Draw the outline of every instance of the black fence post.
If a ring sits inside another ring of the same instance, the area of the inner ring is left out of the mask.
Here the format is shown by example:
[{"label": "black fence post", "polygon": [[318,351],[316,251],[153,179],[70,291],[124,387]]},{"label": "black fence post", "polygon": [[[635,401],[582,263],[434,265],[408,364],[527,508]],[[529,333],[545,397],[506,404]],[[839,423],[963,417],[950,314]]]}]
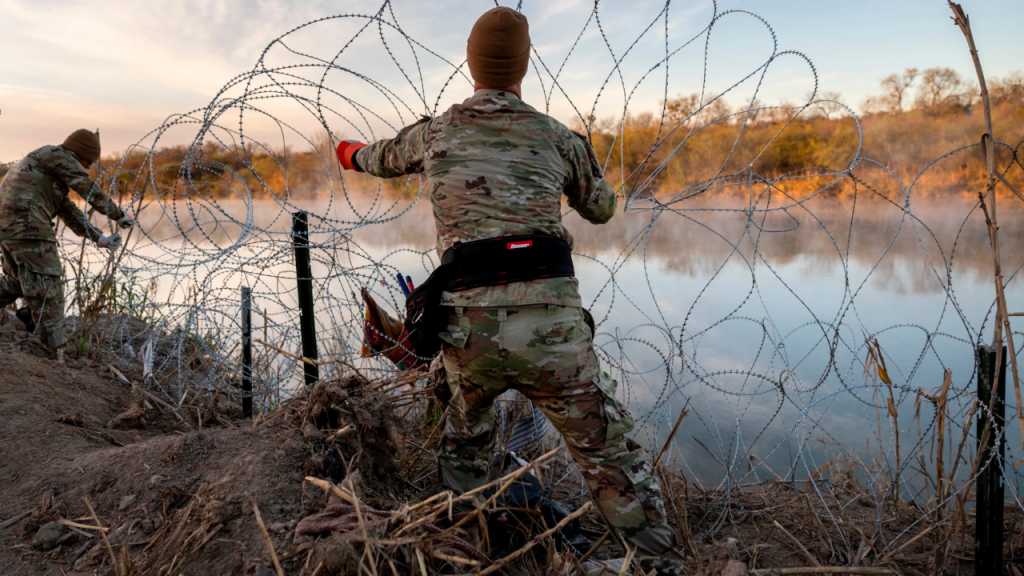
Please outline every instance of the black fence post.
[{"label": "black fence post", "polygon": [[252,345],[251,288],[243,286],[241,289],[242,311],[241,325],[242,329],[242,409],[244,418],[250,418],[252,414]]},{"label": "black fence post", "polygon": [[[308,216],[306,212],[300,211],[293,215],[293,233],[292,237],[296,264],[298,300],[300,309],[300,329],[303,357],[314,360],[318,359],[314,311],[313,306],[312,275],[310,259],[308,224]],[[319,379],[319,370],[317,365],[303,362],[306,386],[313,386]]]},{"label": "black fence post", "polygon": [[[977,422],[978,452],[982,468],[976,482],[977,493],[976,508],[975,574],[1001,574],[1003,570],[1004,502],[1004,487],[1003,471],[1006,374],[1006,347],[1003,348],[996,397],[991,414],[988,409],[992,399],[992,388],[996,367],[996,348],[989,346],[979,346],[978,351],[978,387],[979,417]],[[989,432],[985,445],[981,445],[983,430],[990,421]]]}]

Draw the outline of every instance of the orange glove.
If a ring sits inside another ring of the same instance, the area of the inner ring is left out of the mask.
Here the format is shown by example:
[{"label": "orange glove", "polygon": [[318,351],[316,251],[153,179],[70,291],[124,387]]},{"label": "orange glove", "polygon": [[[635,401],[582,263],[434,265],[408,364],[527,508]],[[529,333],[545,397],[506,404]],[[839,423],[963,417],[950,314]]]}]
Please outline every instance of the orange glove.
[{"label": "orange glove", "polygon": [[365,172],[365,170],[358,166],[354,161],[355,154],[359,149],[367,147],[367,144],[352,140],[347,140],[339,143],[336,153],[342,168],[348,170],[355,170],[361,172]]}]

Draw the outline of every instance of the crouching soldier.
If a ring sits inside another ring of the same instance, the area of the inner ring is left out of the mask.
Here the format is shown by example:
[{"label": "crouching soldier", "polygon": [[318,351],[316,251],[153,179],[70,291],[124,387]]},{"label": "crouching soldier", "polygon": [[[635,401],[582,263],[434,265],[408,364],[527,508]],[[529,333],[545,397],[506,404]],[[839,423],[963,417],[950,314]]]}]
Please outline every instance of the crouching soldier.
[{"label": "crouching soldier", "polygon": [[123,229],[131,228],[135,222],[94,185],[86,171],[101,157],[99,134],[83,129],[74,132],[59,146],[45,146],[30,153],[12,167],[0,184],[0,243],[3,259],[3,276],[0,280],[0,307],[5,307],[21,297],[27,304],[16,314],[31,332],[36,332],[37,324],[41,339],[62,358],[67,339],[63,325],[65,305],[62,283],[62,268],[58,250],[54,219],[59,216],[69,229],[79,236],[89,238],[101,247],[116,250],[121,244],[120,234],[104,236],[88,221],[86,216],[69,196],[69,190],[73,189],[98,211],[116,222]]},{"label": "crouching soldier", "polygon": [[[561,197],[586,220],[601,225],[614,216],[617,200],[587,139],[523,102],[520,87],[529,63],[530,39],[525,16],[501,6],[487,12],[474,24],[466,52],[476,91],[470,98],[433,118],[426,118],[400,131],[396,137],[368,145],[347,140],[338,147],[340,166],[385,178],[421,172],[426,176],[437,230],[437,246],[443,265],[409,297],[407,326],[428,315],[435,304],[442,320],[432,332],[444,342],[440,350],[447,379],[439,393],[448,396],[449,416],[438,456],[442,483],[459,494],[481,486],[498,474],[491,456],[495,443],[494,401],[506,390],[514,387],[538,406],[562,435],[607,522],[637,554],[645,573],[682,575],[686,564],[673,544],[673,533],[666,521],[662,491],[646,451],[626,436],[634,421],[615,396],[616,382],[601,368],[593,340],[593,320],[583,308],[571,259],[572,237],[561,222]],[[428,301],[421,316],[411,312],[420,294]],[[432,354],[430,347],[416,344],[419,355]]]}]

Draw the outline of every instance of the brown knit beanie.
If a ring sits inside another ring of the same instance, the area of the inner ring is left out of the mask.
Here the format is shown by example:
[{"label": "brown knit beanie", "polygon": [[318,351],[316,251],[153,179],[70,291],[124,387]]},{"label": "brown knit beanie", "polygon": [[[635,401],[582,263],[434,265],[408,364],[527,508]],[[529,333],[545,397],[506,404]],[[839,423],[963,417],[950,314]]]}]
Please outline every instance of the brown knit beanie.
[{"label": "brown knit beanie", "polygon": [[64,148],[74,153],[80,162],[85,165],[95,162],[99,159],[101,152],[99,134],[85,129],[80,129],[75,131],[65,139],[62,145]]},{"label": "brown knit beanie", "polygon": [[525,76],[528,68],[530,48],[529,25],[525,16],[507,7],[496,7],[484,13],[474,24],[467,43],[467,56],[470,72],[475,81],[490,88],[506,88],[519,83]]}]

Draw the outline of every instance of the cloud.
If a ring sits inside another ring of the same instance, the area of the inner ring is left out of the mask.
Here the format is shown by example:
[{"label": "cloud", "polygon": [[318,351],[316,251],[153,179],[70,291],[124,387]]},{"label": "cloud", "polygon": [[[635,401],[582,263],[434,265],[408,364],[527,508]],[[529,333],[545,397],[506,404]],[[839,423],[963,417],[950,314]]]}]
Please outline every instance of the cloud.
[{"label": "cloud", "polygon": [[[0,46],[0,160],[11,160],[82,124],[109,127],[108,148],[123,148],[158,126],[166,116],[207,106],[227,82],[253,69],[271,42],[306,22],[338,14],[364,15],[323,21],[290,34],[266,53],[268,67],[310,62],[290,50],[329,61],[362,29],[337,63],[384,83],[417,114],[433,108],[443,87],[440,108],[463,98],[470,87],[459,76],[449,83],[453,67],[423,50],[423,46],[458,66],[464,59],[465,37],[478,15],[495,4],[492,0],[438,0],[430,3],[402,0],[393,3],[315,0],[299,3],[282,0],[191,0],[142,3],[134,0],[0,0],[4,23]],[[654,68],[665,55],[664,1],[600,2],[597,16],[580,35],[594,7],[592,0],[524,1],[521,6],[531,20],[531,33],[548,71],[541,71],[546,92],[553,90],[550,75],[563,68],[558,80],[572,103],[556,88],[551,94],[550,113],[566,121],[574,116],[574,106],[587,114],[599,95],[598,116],[620,115],[627,96],[632,110],[656,109],[665,92],[664,66]],[[858,45],[856,31],[849,31],[842,15],[857,16],[857,3],[830,5],[828,26],[814,19],[823,11],[808,3],[752,6],[776,26],[782,48],[805,50],[816,61],[824,54],[822,89],[840,91],[851,102],[877,87],[874,79],[889,72],[889,58],[870,59],[871,45]],[[757,22],[738,14],[715,25],[708,79],[708,87],[719,92],[758,66],[771,54],[765,33],[748,33]],[[698,92],[704,79],[704,41],[699,38],[670,60],[668,95]],[[713,13],[710,0],[669,6],[668,45],[673,50],[704,29]],[[774,68],[760,98],[766,101],[799,100],[811,79],[810,72],[789,62]],[[387,115],[403,105],[366,90],[365,82],[339,72],[330,72],[327,84],[338,92],[359,96],[372,112]],[[318,130],[308,107],[267,100],[261,102],[304,130]],[[546,110],[539,81],[533,71],[527,78],[527,99]],[[307,67],[276,75],[274,81],[288,82],[288,74],[318,81],[318,71]],[[383,8],[382,16],[394,26],[363,25]],[[750,4],[749,0],[719,1],[719,11]],[[851,39],[834,44],[823,40],[838,32]],[[396,27],[423,45],[412,48]],[[898,25],[878,22],[879,31]],[[628,53],[621,70],[614,63]],[[421,81],[427,93],[417,95]],[[917,35],[896,35],[913,41]]]}]

